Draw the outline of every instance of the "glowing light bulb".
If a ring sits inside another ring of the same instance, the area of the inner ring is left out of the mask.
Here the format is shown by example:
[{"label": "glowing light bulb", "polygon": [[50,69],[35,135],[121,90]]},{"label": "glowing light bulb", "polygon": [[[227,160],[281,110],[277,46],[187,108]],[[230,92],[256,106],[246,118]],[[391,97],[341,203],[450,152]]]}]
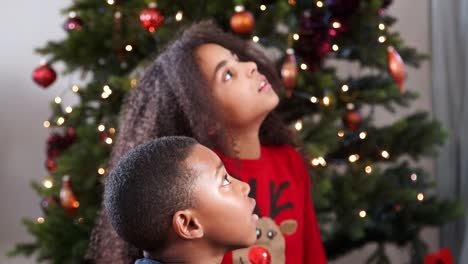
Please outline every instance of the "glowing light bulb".
[{"label": "glowing light bulb", "polygon": [[97,171],[99,175],[104,175],[105,173],[105,169],[103,168],[99,168]]},{"label": "glowing light bulb", "polygon": [[370,166],[366,166],[365,168],[365,172],[369,174],[372,172],[372,167]]},{"label": "glowing light bulb", "polygon": [[332,23],[332,27],[336,29],[337,29],[341,27],[341,23],[336,21]]},{"label": "glowing light bulb", "polygon": [[43,217],[38,217],[37,219],[37,223],[42,224],[45,222],[45,218]]},{"label": "glowing light bulb", "polygon": [[73,111],[72,107],[68,106],[68,108],[67,106],[65,110],[67,113],[71,113]]},{"label": "glowing light bulb", "polygon": [[316,3],[317,7],[322,8],[324,5],[322,1],[317,1]]},{"label": "glowing light bulb", "polygon": [[327,106],[330,104],[330,98],[327,96],[326,95],[323,99],[323,103],[326,107]]},{"label": "glowing light bulb", "polygon": [[259,37],[257,36],[253,36],[252,38],[253,42],[257,43],[258,41],[259,43]]},{"label": "glowing light bulb", "polygon": [[57,98],[56,96],[54,100],[56,104],[59,104],[63,101],[62,100],[61,98],[57,96]]},{"label": "glowing light bulb", "polygon": [[50,127],[50,122],[46,120],[46,121],[43,122],[43,126],[46,128]]},{"label": "glowing light bulb", "polygon": [[417,194],[417,198],[419,201],[423,201],[424,200],[424,196],[423,193],[419,193]]},{"label": "glowing light bulb", "polygon": [[112,138],[108,137],[107,137],[105,141],[108,145],[109,143],[109,145],[113,143],[113,142]]},{"label": "glowing light bulb", "polygon": [[301,130],[303,126],[302,121],[297,121],[295,124],[295,128],[298,132],[299,131]]},{"label": "glowing light bulb", "polygon": [[125,46],[125,50],[129,52],[132,51],[133,48],[132,45],[129,44]]},{"label": "glowing light bulb", "polygon": [[260,9],[261,11],[265,11],[267,9],[266,5],[262,4],[261,6],[260,4]]},{"label": "glowing light bulb", "polygon": [[417,181],[417,174],[414,173],[410,175],[410,179],[414,182],[415,181]]},{"label": "glowing light bulb", "polygon": [[367,214],[366,211],[362,210],[359,212],[359,216],[362,218],[365,218]]},{"label": "glowing light bulb", "polygon": [[362,131],[359,135],[360,139],[365,139],[367,137],[367,133],[363,131],[363,133]]},{"label": "glowing light bulb", "polygon": [[390,156],[390,154],[385,150],[384,149],[381,153],[382,157],[386,159],[388,159]]},{"label": "glowing light bulb", "polygon": [[313,158],[315,159],[312,159],[311,164],[314,166],[318,166],[320,163],[318,159],[317,158]]},{"label": "glowing light bulb", "polygon": [[98,126],[98,130],[101,132],[103,132],[105,130],[105,126],[102,124]]},{"label": "glowing light bulb", "polygon": [[386,41],[386,37],[384,36],[380,36],[378,39],[378,40],[380,43],[384,43]]},{"label": "glowing light bulb", "polygon": [[343,92],[347,92],[349,90],[349,86],[345,84],[341,87],[341,88]]},{"label": "glowing light bulb", "polygon": [[240,5],[236,5],[238,6],[235,6],[234,10],[237,12],[241,12],[245,10],[244,6]]},{"label": "glowing light bulb", "polygon": [[327,163],[326,162],[324,158],[322,157],[318,157],[318,162],[321,164],[319,165],[326,166]]},{"label": "glowing light bulb", "polygon": [[385,25],[382,23],[380,23],[378,27],[379,27],[380,30],[385,30]]},{"label": "glowing light bulb", "polygon": [[65,121],[66,120],[62,117],[59,117],[57,120],[56,124],[59,126],[61,126]]},{"label": "glowing light bulb", "polygon": [[115,128],[109,128],[109,131],[111,134],[115,134],[116,131]]},{"label": "glowing light bulb", "polygon": [[176,21],[180,22],[183,18],[183,13],[182,11],[178,11],[175,16]]},{"label": "glowing light bulb", "polygon": [[318,102],[318,98],[314,96],[313,95],[310,99],[311,102],[313,103],[317,103]]},{"label": "glowing light bulb", "polygon": [[295,33],[294,35],[293,33],[293,39],[297,41],[297,39],[298,41],[300,37],[299,34]]},{"label": "glowing light bulb", "polygon": [[300,66],[300,67],[302,70],[306,70],[308,68],[306,64],[304,63],[303,62]]},{"label": "glowing light bulb", "polygon": [[113,0],[107,0],[107,3],[110,5],[112,5],[116,2]]},{"label": "glowing light bulb", "polygon": [[344,133],[345,135],[344,131],[340,130],[340,132],[339,130],[337,134],[338,136],[339,137],[344,137]]},{"label": "glowing light bulb", "polygon": [[73,85],[72,87],[72,91],[76,93],[79,91],[79,87],[77,85]]},{"label": "glowing light bulb", "polygon": [[339,50],[339,46],[337,44],[333,44],[332,46],[332,50],[334,51],[338,51]]},{"label": "glowing light bulb", "polygon": [[349,162],[353,163],[357,161],[359,159],[359,155],[357,154],[353,154],[348,157]]},{"label": "glowing light bulb", "polygon": [[53,180],[49,178],[45,178],[47,179],[44,179],[43,184],[44,187],[48,189],[52,188],[53,186]]}]

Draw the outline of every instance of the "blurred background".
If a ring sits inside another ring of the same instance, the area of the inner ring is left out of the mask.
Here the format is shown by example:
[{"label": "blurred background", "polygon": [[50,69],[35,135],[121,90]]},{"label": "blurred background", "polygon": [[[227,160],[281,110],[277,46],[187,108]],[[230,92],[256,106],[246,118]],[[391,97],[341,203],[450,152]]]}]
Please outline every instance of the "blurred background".
[{"label": "blurred background", "polygon": [[[78,80],[81,76],[73,75],[68,78],[60,78],[47,90],[40,89],[31,79],[31,72],[39,64],[41,57],[34,53],[34,49],[44,45],[45,41],[65,38],[66,34],[62,27],[64,18],[59,11],[70,4],[69,1],[48,0],[44,1],[20,0],[16,1],[3,1],[0,19],[1,46],[0,53],[0,141],[0,263],[26,264],[36,262],[33,258],[29,259],[24,257],[6,258],[5,252],[12,249],[17,242],[33,240],[21,224],[21,218],[25,217],[35,219],[41,215],[40,199],[30,186],[32,180],[41,181],[48,173],[44,166],[46,158],[45,143],[49,132],[43,127],[43,123],[51,114],[48,103],[61,92],[64,86],[71,86],[73,80]],[[419,69],[407,67],[408,78],[406,82],[407,89],[417,91],[421,96],[407,109],[399,109],[395,115],[384,111],[377,111],[378,123],[385,124],[416,110],[429,111],[433,116],[446,119],[439,120],[455,135],[446,146],[439,160],[427,159],[420,161],[421,165],[433,175],[437,175],[438,191],[443,197],[464,199],[464,203],[468,204],[466,194],[461,189],[468,189],[466,165],[456,163],[462,169],[452,170],[451,164],[456,160],[463,161],[460,157],[467,158],[468,146],[462,136],[468,132],[463,124],[468,123],[468,115],[463,100],[468,97],[462,92],[467,89],[468,63],[468,20],[460,21],[450,25],[449,18],[461,14],[461,10],[468,11],[468,5],[462,1],[443,1],[415,0],[411,1],[394,0],[387,12],[397,18],[394,30],[399,31],[407,44],[416,48],[421,52],[432,54],[431,60],[423,61]],[[423,238],[429,244],[428,252],[434,252],[445,246],[450,246],[454,254],[461,264],[461,255],[465,255],[464,261],[468,261],[466,245],[463,252],[463,219],[441,230],[435,227],[423,230]],[[363,263],[376,246],[371,244],[329,263]],[[393,263],[404,263],[408,261],[407,248],[398,248],[389,245],[387,249]],[[62,98],[66,105],[73,105],[78,100],[72,93]],[[450,105],[456,106],[458,117],[447,110]],[[64,68],[56,63],[55,69],[59,75]],[[447,87],[459,87],[458,92],[452,90]],[[447,73],[448,68],[455,71]]]}]

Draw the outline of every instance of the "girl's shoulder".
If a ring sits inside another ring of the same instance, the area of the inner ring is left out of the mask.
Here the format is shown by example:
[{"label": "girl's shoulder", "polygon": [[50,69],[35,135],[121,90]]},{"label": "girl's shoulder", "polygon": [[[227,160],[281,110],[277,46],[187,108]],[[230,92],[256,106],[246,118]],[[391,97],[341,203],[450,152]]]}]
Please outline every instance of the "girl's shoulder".
[{"label": "girl's shoulder", "polygon": [[301,155],[293,146],[289,145],[275,145],[273,146],[262,146],[262,155],[264,154],[270,156],[275,156],[284,159],[290,160],[293,162],[302,162],[303,160],[302,156]]}]

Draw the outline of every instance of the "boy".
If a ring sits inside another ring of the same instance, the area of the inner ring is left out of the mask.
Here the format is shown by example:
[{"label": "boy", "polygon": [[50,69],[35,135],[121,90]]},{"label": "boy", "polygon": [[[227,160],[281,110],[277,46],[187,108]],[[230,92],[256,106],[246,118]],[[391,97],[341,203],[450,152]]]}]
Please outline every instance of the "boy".
[{"label": "boy", "polygon": [[216,154],[193,139],[186,137],[163,137],[138,146],[124,155],[108,176],[104,196],[104,205],[111,223],[116,231],[123,239],[144,251],[145,258],[134,262],[140,264],[173,263],[221,263],[224,254],[231,250],[250,246],[256,241],[256,223],[258,216],[254,214],[255,200],[248,197],[250,189],[249,185],[234,178],[227,174],[221,161]]}]

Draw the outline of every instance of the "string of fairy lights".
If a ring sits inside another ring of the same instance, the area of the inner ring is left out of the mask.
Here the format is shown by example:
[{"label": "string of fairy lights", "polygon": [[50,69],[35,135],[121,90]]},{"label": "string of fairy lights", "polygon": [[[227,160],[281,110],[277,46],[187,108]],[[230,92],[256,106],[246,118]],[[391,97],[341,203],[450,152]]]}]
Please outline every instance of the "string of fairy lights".
[{"label": "string of fairy lights", "polygon": [[[43,127],[47,128],[56,127],[61,127],[66,125],[67,115],[73,112],[72,106],[65,106],[63,114],[47,120],[43,121]],[[108,145],[114,144],[114,137],[117,132],[115,128],[100,122],[96,126],[97,131],[104,134],[103,142]],[[319,104],[329,108],[332,104],[332,98],[327,95],[322,97],[312,96],[307,96],[307,99],[313,104]],[[72,23],[67,23],[66,30],[74,30],[81,29],[81,22],[75,11],[69,12],[69,19],[73,19]],[[103,100],[109,99],[113,95],[113,90],[109,84],[103,84],[99,97]],[[314,167],[320,166],[325,168],[328,164],[323,155],[310,159],[310,165]],[[387,40],[386,33],[387,26],[383,23],[379,23],[377,27],[383,33],[377,38],[378,43],[384,44]],[[329,33],[331,36],[335,36],[338,30],[344,25],[339,21],[332,21]],[[47,189],[54,188],[54,179],[49,176],[42,181],[42,186]],[[347,160],[350,164],[358,162],[361,157],[357,152],[348,156]],[[184,15],[183,10],[178,10],[173,16],[174,20],[178,23],[183,21]],[[304,128],[303,120],[297,120],[293,125],[294,129],[299,132]],[[297,65],[294,59],[294,67],[298,67],[301,71],[306,71],[310,68],[304,61]],[[78,84],[73,84],[70,89],[66,89],[64,92],[71,92],[76,94],[80,92],[80,88]],[[292,41],[299,41],[301,37],[300,32],[294,32],[288,35]],[[383,159],[390,159],[390,153],[385,149],[381,149],[379,153]],[[347,94],[351,89],[349,84],[343,83],[340,88],[341,92]],[[106,166],[100,166],[96,169],[96,173],[101,176],[106,174]],[[63,102],[63,95],[59,95],[54,98],[54,102],[61,107]],[[368,136],[368,132],[363,130],[358,133],[359,140],[365,140]],[[367,174],[372,174],[373,168],[371,164],[364,166],[364,172]],[[234,12],[237,13],[245,11],[245,7],[241,5],[234,6]],[[123,47],[126,52],[131,53],[135,47],[131,44],[127,44]],[[261,3],[258,8],[261,12],[268,12],[269,6]],[[331,43],[331,51],[337,52],[341,49],[337,43]],[[325,8],[324,1],[317,0],[315,4],[317,8]],[[72,197],[72,205],[75,209],[79,207],[79,203],[78,199]],[[262,39],[257,35],[253,35],[251,39],[254,43],[259,43]],[[151,14],[141,12],[140,19],[150,19]],[[338,131],[337,136],[342,139],[347,132],[343,129]],[[84,223],[85,219],[79,215],[74,222],[78,224]],[[359,217],[365,218],[368,213],[364,210],[358,210]],[[417,182],[418,176],[414,173],[409,176],[412,182]],[[37,223],[42,224],[46,221],[44,216],[37,217]],[[130,85],[133,89],[137,84],[137,79],[130,79]],[[423,193],[419,192],[416,197],[418,201],[423,201],[424,197]],[[104,0],[111,7],[116,4],[116,0]],[[121,11],[116,11],[114,15],[114,19],[118,19],[122,16]],[[148,27],[146,28],[150,33],[154,33],[156,27]],[[348,103],[346,107],[349,110],[354,109],[354,104]],[[156,3],[150,3],[148,8],[156,9]],[[288,0],[289,5],[296,5],[295,0]],[[289,51],[294,57],[294,50],[290,47]],[[69,179],[70,176],[66,175],[63,177]],[[47,65],[44,61],[40,65]],[[70,195],[75,196],[72,192]],[[100,58],[99,63],[102,63]]]}]

